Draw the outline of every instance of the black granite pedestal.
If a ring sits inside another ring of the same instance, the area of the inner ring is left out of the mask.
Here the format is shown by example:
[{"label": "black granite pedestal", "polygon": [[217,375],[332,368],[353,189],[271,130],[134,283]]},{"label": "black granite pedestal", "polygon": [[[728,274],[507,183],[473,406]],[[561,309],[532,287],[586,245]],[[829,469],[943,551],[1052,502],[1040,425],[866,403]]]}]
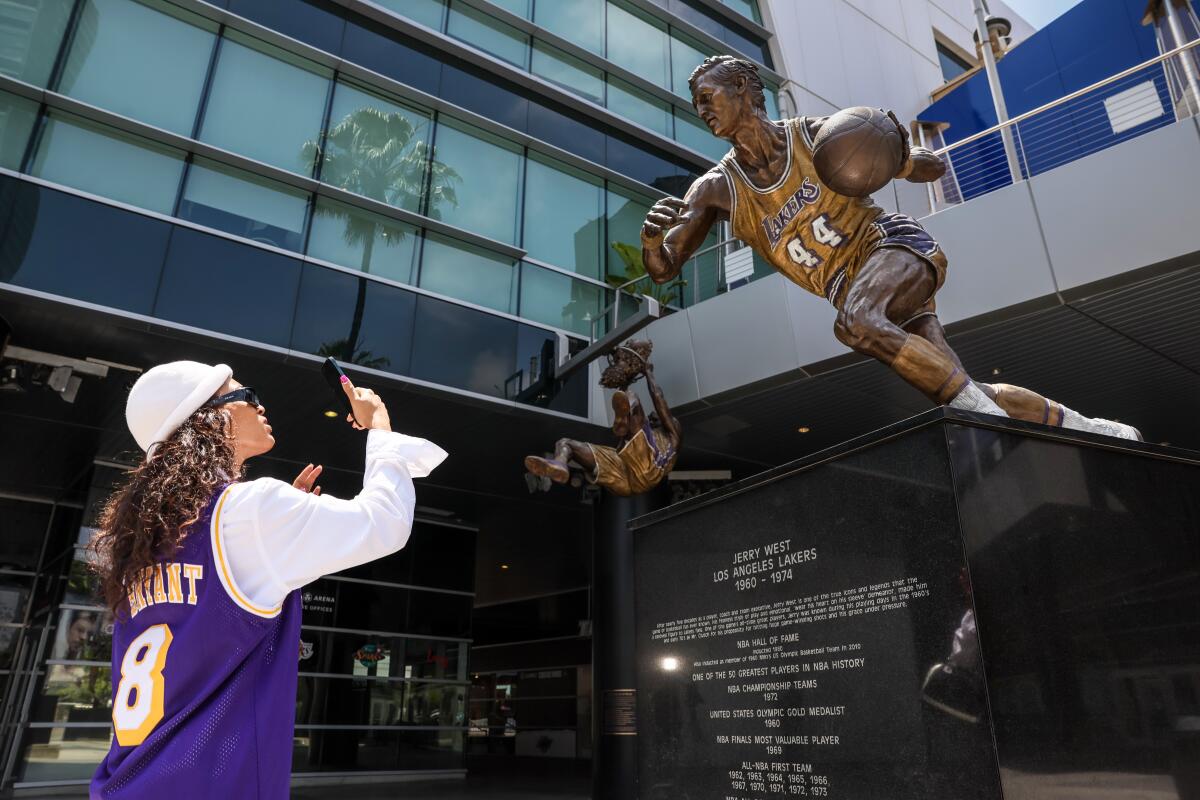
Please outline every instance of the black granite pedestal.
[{"label": "black granite pedestal", "polygon": [[761,798],[1085,800],[1200,799],[1200,454],[941,409],[634,521],[639,797],[643,800],[757,800]]}]

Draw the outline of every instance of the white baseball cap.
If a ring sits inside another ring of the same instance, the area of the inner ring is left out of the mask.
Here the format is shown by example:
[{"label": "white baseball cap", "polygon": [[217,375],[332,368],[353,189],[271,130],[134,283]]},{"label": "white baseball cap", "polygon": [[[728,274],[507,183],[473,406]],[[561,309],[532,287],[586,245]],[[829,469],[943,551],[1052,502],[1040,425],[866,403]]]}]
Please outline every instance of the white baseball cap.
[{"label": "white baseball cap", "polygon": [[149,454],[154,445],[166,440],[184,421],[209,400],[232,375],[232,369],[224,364],[208,365],[192,361],[177,361],[156,366],[142,374],[129,392],[126,408],[127,425],[139,446]]}]

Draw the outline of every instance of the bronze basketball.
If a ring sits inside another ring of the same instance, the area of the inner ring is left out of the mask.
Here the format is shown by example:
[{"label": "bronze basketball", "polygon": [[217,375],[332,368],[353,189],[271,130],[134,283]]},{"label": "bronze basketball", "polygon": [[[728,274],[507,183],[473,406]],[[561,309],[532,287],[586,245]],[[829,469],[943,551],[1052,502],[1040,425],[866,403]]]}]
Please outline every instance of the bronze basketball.
[{"label": "bronze basketball", "polygon": [[813,162],[820,180],[836,193],[853,197],[864,197],[882,188],[893,178],[900,167],[903,156],[904,141],[896,123],[882,110],[868,107],[852,107],[840,111],[829,117],[822,125],[814,141]]}]

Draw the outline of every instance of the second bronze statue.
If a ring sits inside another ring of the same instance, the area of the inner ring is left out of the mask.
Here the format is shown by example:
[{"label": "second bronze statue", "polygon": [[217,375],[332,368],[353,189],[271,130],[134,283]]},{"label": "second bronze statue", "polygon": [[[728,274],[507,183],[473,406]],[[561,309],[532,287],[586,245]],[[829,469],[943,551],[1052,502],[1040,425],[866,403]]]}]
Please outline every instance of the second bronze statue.
[{"label": "second bronze statue", "polygon": [[[630,341],[620,346],[609,356],[609,365],[600,377],[601,386],[616,390],[611,398],[614,417],[612,430],[618,441],[615,447],[563,438],[557,442],[552,457],[527,456],[524,463],[530,473],[564,484],[570,480],[572,463],[581,471],[585,479],[617,495],[628,496],[647,492],[659,485],[675,465],[681,443],[681,429],[654,377],[653,365],[650,361],[651,341]],[[647,414],[630,386],[641,377],[645,378],[655,411]]]},{"label": "second bronze statue", "polygon": [[[829,117],[801,117],[774,122],[766,116],[762,85],[755,64],[724,54],[706,59],[688,79],[696,110],[715,136],[730,141],[732,149],[716,166],[693,183],[683,199],[666,197],[650,209],[641,232],[644,265],[657,284],[673,280],[700,246],[714,224],[729,219],[733,232],[793,283],[824,298],[839,310],[833,334],[851,349],[880,360],[936,404],[1130,439],[1142,439],[1136,428],[1118,422],[1089,418],[1023,387],[973,382],[950,345],[936,313],[935,296],[947,277],[947,258],[936,241],[910,216],[883,211],[870,198],[839,195],[824,182],[814,163],[814,145]],[[920,183],[937,180],[946,170],[938,155],[909,143],[907,130],[889,113],[904,144],[897,177]],[[861,157],[874,162],[878,154],[862,149]]]}]

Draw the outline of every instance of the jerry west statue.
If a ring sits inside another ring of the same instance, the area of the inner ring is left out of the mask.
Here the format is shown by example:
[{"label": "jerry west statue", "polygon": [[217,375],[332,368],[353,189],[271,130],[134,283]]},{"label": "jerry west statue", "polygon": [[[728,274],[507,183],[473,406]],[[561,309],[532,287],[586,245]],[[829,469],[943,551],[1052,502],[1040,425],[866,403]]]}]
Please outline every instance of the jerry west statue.
[{"label": "jerry west statue", "polygon": [[[691,186],[683,199],[665,197],[649,211],[641,232],[644,264],[655,282],[664,283],[676,277],[716,222],[730,219],[734,236],[746,242],[784,276],[809,291],[825,298],[839,310],[833,334],[846,346],[880,360],[936,404],[1132,439],[1142,439],[1135,427],[1107,420],[1091,419],[1022,387],[972,382],[947,340],[935,309],[935,296],[945,280],[948,260],[936,241],[911,217],[883,211],[867,197],[835,193],[817,171],[824,164],[864,175],[886,159],[880,149],[889,136],[895,143],[896,171],[890,176],[923,183],[939,179],[946,167],[930,150],[909,145],[907,132],[890,112],[871,118],[855,108],[829,117],[803,117],[772,122],[766,115],[761,80],[753,63],[727,55],[707,58],[689,77],[694,106],[713,134],[732,143],[732,150]],[[836,148],[841,137],[845,157],[833,162],[819,152],[824,147]],[[895,126],[880,133],[879,121],[889,118]],[[825,169],[830,183],[841,177]]]}]

